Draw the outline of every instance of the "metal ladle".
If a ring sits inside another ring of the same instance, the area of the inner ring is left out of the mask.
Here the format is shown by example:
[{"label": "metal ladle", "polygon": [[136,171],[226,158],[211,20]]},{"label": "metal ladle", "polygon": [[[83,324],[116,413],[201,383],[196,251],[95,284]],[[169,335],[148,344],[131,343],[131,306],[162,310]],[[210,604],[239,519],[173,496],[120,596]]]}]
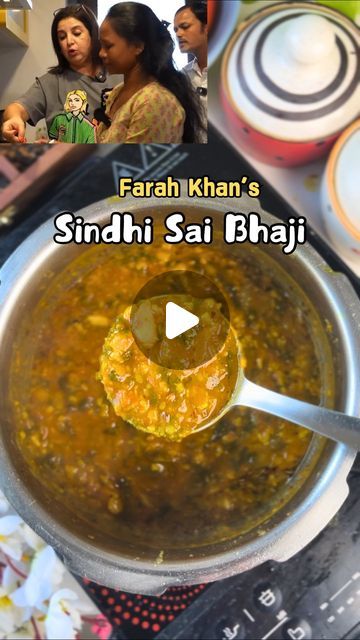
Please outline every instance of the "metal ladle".
[{"label": "metal ladle", "polygon": [[360,450],[360,418],[349,415],[288,397],[255,384],[245,378],[243,371],[240,367],[237,384],[231,399],[219,415],[212,420],[200,426],[196,431],[200,431],[214,424],[232,408],[239,405],[260,410],[306,428],[321,435]]},{"label": "metal ladle", "polygon": [[[202,431],[217,422],[233,407],[240,405],[260,410],[306,428],[316,433],[347,445],[360,451],[360,418],[349,415],[288,397],[255,384],[247,379],[244,374],[243,362],[240,342],[233,329],[229,326],[230,335],[233,339],[232,347],[234,351],[234,360],[238,365],[236,385],[230,399],[220,411],[214,417],[204,421],[190,433],[186,433],[183,437]],[[145,314],[138,326],[142,332],[146,328],[146,338],[149,333],[150,317]],[[137,417],[136,421],[126,417],[125,419],[137,428],[141,428]],[[154,300],[168,299],[166,296],[154,296]],[[158,339],[154,327],[154,341]],[[179,300],[179,296],[175,295],[171,298]],[[130,307],[127,315],[130,316]],[[136,333],[139,337],[139,328]]]}]

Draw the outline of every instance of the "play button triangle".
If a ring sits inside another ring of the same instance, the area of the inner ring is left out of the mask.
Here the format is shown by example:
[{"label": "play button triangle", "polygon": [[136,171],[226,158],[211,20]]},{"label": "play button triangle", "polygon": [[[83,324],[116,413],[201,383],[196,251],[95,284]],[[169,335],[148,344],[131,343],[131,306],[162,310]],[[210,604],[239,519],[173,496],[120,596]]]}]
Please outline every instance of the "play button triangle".
[{"label": "play button triangle", "polygon": [[195,326],[199,324],[199,317],[193,314],[175,303],[170,302],[166,304],[166,337],[171,340],[184,333]]}]

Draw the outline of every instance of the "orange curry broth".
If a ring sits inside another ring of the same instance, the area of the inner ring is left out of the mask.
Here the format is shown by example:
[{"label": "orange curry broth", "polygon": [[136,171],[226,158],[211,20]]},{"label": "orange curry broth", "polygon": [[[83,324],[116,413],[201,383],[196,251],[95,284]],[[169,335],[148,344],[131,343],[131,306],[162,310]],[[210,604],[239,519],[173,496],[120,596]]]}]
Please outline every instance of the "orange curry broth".
[{"label": "orange curry broth", "polygon": [[[139,318],[139,326],[131,326],[130,316],[132,312],[130,306],[116,320],[105,341],[100,361],[99,377],[116,414],[137,428],[175,442],[193,433],[202,426],[218,416],[229,402],[236,386],[240,356],[233,333],[229,331],[224,343],[213,357],[208,357],[207,352],[216,341],[220,323],[227,323],[217,303],[211,299],[199,299],[184,295],[162,295],[133,306],[135,317]],[[200,318],[200,322],[191,333],[187,332],[188,350],[193,353],[195,349],[203,364],[195,368],[169,369],[169,363],[178,364],[180,360],[187,360],[183,356],[184,346],[182,341],[170,341],[162,333],[166,322],[165,311],[167,301],[176,301]],[[156,358],[146,356],[135,341],[133,331],[137,332],[138,340],[143,339]]]},{"label": "orange curry broth", "polygon": [[208,276],[222,289],[229,301],[232,325],[241,337],[242,349],[247,362],[246,374],[249,379],[275,390],[314,403],[320,402],[321,388],[319,365],[312,337],[312,311],[290,294],[289,284],[279,284],[279,276],[265,261],[263,269],[256,258],[257,251],[237,250],[237,260],[212,247],[154,244],[150,246],[94,246],[66,269],[45,294],[28,322],[27,336],[18,345],[12,373],[13,400],[18,446],[35,476],[69,508],[91,521],[96,517],[113,533],[145,531],[148,540],[155,539],[158,545],[175,544],[218,539],[245,528],[258,515],[269,511],[269,505],[290,480],[307,450],[311,436],[309,432],[262,413],[244,408],[235,408],[212,427],[178,442],[171,442],[137,430],[116,416],[97,377],[103,343],[114,320],[132,301],[135,294],[151,277],[172,269],[190,269]]}]

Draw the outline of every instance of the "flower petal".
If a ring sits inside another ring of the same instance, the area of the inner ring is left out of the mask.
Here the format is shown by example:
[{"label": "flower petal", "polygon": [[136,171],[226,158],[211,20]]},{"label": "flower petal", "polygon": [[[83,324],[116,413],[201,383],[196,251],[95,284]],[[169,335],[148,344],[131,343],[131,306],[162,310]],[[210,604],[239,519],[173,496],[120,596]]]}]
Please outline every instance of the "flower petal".
[{"label": "flower petal", "polygon": [[0,518],[0,536],[7,536],[13,533],[18,527],[22,521],[20,517],[16,515],[7,515]]},{"label": "flower petal", "polygon": [[47,545],[40,536],[39,536],[27,525],[24,522],[21,530],[22,535],[26,544],[34,550],[39,551]]},{"label": "flower petal", "polygon": [[11,538],[9,537],[2,540],[0,535],[0,548],[3,552],[5,554],[11,558],[19,561],[22,556],[22,548],[21,541],[14,536]]},{"label": "flower petal", "polygon": [[18,606],[30,606],[42,608],[42,603],[49,598],[60,581],[64,572],[64,568],[58,559],[54,551],[50,546],[47,546],[37,553],[31,564],[30,573],[22,586],[11,595],[13,602]]},{"label": "flower petal", "polygon": [[75,640],[77,635],[76,631],[81,627],[81,618],[78,612],[69,604],[68,600],[78,600],[77,594],[71,590],[64,588],[54,593],[50,600],[48,613],[45,620],[46,635],[53,640]]}]

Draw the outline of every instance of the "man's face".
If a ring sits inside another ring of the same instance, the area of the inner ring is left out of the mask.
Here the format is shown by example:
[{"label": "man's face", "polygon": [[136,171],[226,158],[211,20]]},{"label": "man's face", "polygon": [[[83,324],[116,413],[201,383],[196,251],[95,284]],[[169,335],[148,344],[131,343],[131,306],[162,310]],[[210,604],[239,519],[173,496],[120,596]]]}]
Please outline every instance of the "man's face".
[{"label": "man's face", "polygon": [[201,21],[197,18],[190,8],[185,8],[176,15],[174,21],[174,30],[179,43],[179,47],[182,53],[192,53],[196,56],[203,48],[207,48],[207,34],[208,32],[207,25],[203,25]]}]

